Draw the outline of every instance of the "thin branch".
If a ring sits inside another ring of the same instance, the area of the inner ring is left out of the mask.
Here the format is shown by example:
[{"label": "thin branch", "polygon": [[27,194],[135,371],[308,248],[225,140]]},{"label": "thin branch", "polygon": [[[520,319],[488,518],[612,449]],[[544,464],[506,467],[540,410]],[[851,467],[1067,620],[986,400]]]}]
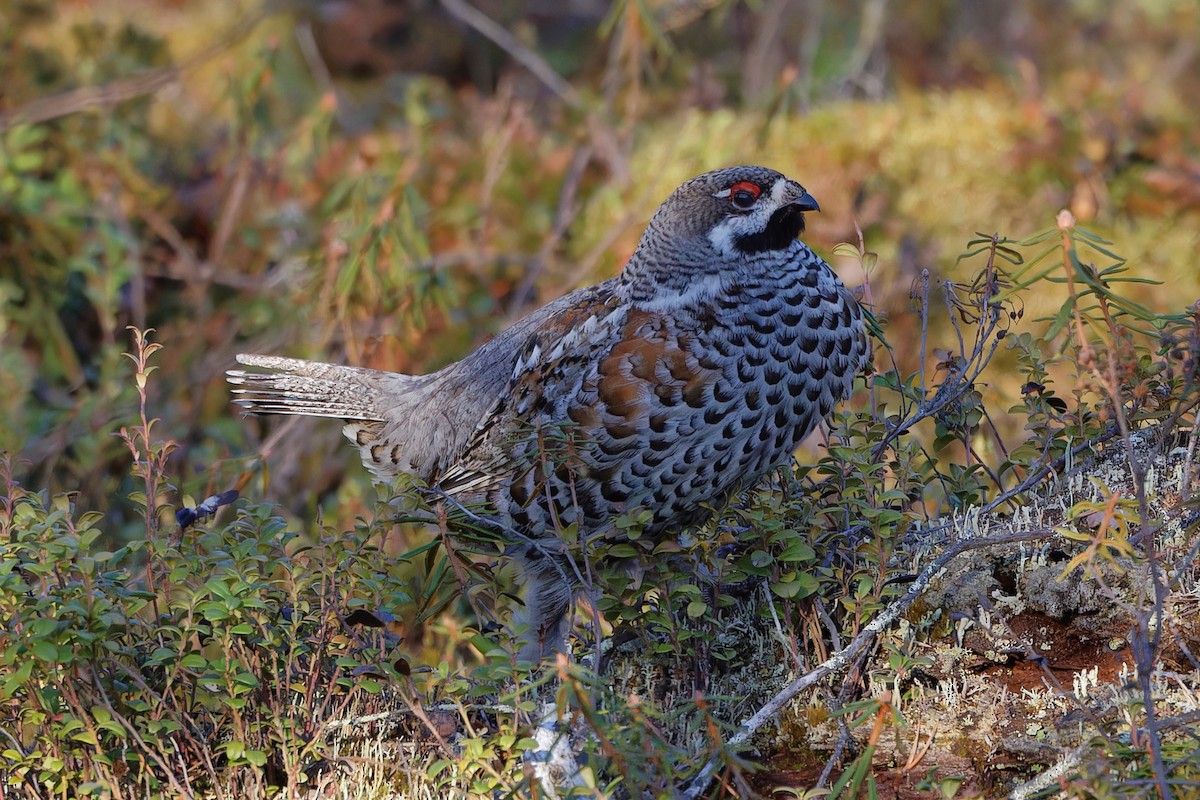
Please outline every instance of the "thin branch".
[{"label": "thin branch", "polygon": [[520,42],[514,35],[490,18],[463,0],[439,0],[446,11],[494,43],[524,67],[557,96],[573,108],[583,109],[583,100],[579,92],[557,73],[543,58]]},{"label": "thin branch", "polygon": [[1058,786],[1061,780],[1072,772],[1081,761],[1089,746],[1088,744],[1083,744],[1067,752],[1059,761],[1031,780],[1014,788],[1009,795],[1010,800],[1027,800],[1049,788]]},{"label": "thin branch", "polygon": [[926,268],[922,270],[920,278],[921,294],[920,314],[921,332],[921,339],[919,352],[920,398],[923,405],[928,391],[927,351],[928,345],[930,271]]},{"label": "thin branch", "polygon": [[315,83],[325,95],[333,99],[334,115],[343,130],[352,130],[355,122],[351,113],[352,104],[347,101],[345,94],[339,90],[334,82],[330,69],[322,56],[314,34],[311,19],[304,18],[298,20],[292,30],[297,46],[311,73]]},{"label": "thin branch", "polygon": [[542,57],[522,43],[508,30],[463,0],[440,0],[442,6],[450,14],[494,43],[530,72],[553,93],[574,110],[585,113],[587,120],[587,129],[600,159],[605,162],[618,184],[624,184],[628,179],[628,165],[627,150],[610,126],[596,114],[589,111],[581,94],[552,68]]},{"label": "thin branch", "polygon": [[[955,558],[965,553],[988,547],[1045,539],[1053,534],[1053,528],[1037,528],[979,538],[965,539],[956,542],[922,571],[905,594],[884,609],[842,650],[808,673],[799,677],[773,697],[751,717],[744,721],[728,742],[729,749],[735,749],[747,743],[757,730],[772,719],[800,693],[829,675],[850,665],[873,643],[876,637],[888,628],[907,611],[928,588],[938,574]],[[719,765],[718,759],[710,759],[680,794],[685,800],[695,800],[705,793]]]},{"label": "thin branch", "polygon": [[840,713],[852,699],[851,692],[856,700],[861,694],[861,672],[871,653],[871,649],[864,649],[855,662],[851,671],[843,680],[842,686],[837,696],[829,704],[829,713],[838,715],[839,736],[833,752],[827,760],[816,784],[818,788],[827,786],[833,771],[846,751],[849,750],[851,755],[856,755],[857,748],[846,714]]},{"label": "thin branch", "polygon": [[0,114],[0,131],[19,125],[38,124],[96,108],[109,108],[134,99],[155,93],[178,80],[182,74],[210,60],[244,40],[261,21],[275,12],[274,3],[268,3],[265,8],[234,23],[216,42],[195,55],[178,64],[117,80],[98,86],[82,87],[33,100],[6,114]]},{"label": "thin branch", "polygon": [[580,207],[577,201],[578,190],[584,174],[593,154],[592,146],[583,146],[577,150],[564,178],[560,191],[552,230],[514,291],[508,305],[507,316],[509,320],[516,320],[533,292],[534,286],[550,259],[552,252],[560,243],[579,213]]}]

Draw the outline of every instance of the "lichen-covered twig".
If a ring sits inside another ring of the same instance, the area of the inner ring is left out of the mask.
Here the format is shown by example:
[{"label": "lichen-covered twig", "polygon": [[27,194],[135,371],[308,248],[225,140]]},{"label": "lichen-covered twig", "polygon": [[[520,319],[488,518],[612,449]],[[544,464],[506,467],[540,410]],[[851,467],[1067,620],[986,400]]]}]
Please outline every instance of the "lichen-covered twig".
[{"label": "lichen-covered twig", "polygon": [[[929,587],[932,582],[952,560],[965,553],[980,549],[1048,538],[1054,531],[1050,528],[1035,528],[976,538],[961,539],[952,545],[921,572],[907,592],[880,612],[846,647],[812,670],[796,679],[775,695],[751,717],[743,722],[738,730],[729,740],[729,748],[735,749],[749,741],[756,731],[775,716],[802,691],[812,686],[822,679],[854,662],[858,655],[873,643],[876,637],[898,620]],[[695,800],[705,793],[719,765],[718,759],[710,759],[680,794],[686,800]]]}]

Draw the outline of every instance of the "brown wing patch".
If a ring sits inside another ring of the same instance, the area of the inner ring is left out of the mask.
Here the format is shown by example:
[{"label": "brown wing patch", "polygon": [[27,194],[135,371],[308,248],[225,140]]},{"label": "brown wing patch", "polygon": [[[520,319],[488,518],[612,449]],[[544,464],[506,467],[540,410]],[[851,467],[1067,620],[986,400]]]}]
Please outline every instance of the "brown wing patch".
[{"label": "brown wing patch", "polygon": [[660,314],[644,311],[631,311],[623,327],[619,340],[599,363],[596,384],[596,399],[601,413],[588,409],[572,410],[572,416],[602,424],[609,435],[617,440],[632,436],[649,425],[652,433],[662,433],[666,428],[664,410],[686,403],[691,409],[703,406],[707,388],[717,380],[719,373],[699,365],[697,357],[691,351],[693,343],[690,335],[677,331],[670,320]]},{"label": "brown wing patch", "polygon": [[593,406],[574,405],[569,407],[567,411],[569,419],[577,424],[582,428],[592,428],[599,424],[599,413]]}]

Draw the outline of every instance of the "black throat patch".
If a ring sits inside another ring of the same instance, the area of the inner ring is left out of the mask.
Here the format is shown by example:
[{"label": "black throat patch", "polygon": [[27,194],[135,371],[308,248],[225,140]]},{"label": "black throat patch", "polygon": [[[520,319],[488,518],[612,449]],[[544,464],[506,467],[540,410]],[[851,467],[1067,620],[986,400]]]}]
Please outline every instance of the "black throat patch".
[{"label": "black throat patch", "polygon": [[796,204],[789,204],[778,209],[771,215],[764,230],[740,237],[735,242],[735,248],[742,253],[752,254],[786,249],[803,231],[805,225],[802,211]]}]

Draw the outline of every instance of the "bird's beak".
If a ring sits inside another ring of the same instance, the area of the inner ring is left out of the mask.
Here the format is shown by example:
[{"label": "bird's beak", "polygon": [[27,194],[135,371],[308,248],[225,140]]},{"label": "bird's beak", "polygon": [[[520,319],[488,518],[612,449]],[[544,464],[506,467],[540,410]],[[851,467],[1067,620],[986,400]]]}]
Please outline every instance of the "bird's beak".
[{"label": "bird's beak", "polygon": [[819,203],[806,191],[800,189],[800,193],[796,198],[792,200],[791,205],[798,207],[802,211],[820,211]]}]

